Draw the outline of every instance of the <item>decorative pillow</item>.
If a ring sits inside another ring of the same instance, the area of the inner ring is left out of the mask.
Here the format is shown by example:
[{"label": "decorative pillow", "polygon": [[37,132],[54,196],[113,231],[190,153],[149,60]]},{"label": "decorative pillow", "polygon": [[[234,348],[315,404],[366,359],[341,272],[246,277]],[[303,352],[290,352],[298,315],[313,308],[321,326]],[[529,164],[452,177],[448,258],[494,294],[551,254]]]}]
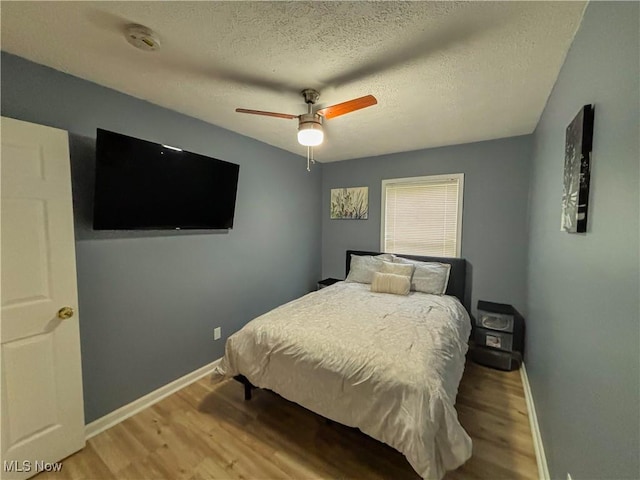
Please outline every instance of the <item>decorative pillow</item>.
[{"label": "decorative pillow", "polygon": [[373,280],[371,286],[371,292],[388,293],[399,295],[408,295],[410,291],[410,277],[405,275],[398,275],[390,273],[385,273],[375,272],[373,275]]},{"label": "decorative pillow", "polygon": [[351,254],[350,271],[345,281],[350,282],[365,283],[369,284],[372,282],[374,273],[381,270],[383,261],[393,261],[394,256],[390,254],[382,254],[375,257],[371,256],[360,256]]},{"label": "decorative pillow", "polygon": [[415,268],[411,282],[411,290],[426,293],[438,295],[443,295],[446,291],[450,273],[451,265],[437,262],[422,262],[399,257],[394,258],[394,263],[415,265]]},{"label": "decorative pillow", "polygon": [[392,262],[383,261],[382,267],[380,271],[382,273],[388,273],[405,276],[411,278],[415,268],[415,266],[411,264],[392,263]]}]

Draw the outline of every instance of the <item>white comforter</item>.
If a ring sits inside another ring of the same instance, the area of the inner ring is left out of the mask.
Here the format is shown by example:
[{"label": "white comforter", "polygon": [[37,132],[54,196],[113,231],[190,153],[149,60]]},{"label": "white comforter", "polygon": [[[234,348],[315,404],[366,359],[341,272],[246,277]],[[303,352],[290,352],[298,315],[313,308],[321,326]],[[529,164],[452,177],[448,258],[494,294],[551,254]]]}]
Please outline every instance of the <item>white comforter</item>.
[{"label": "white comforter", "polygon": [[369,292],[370,285],[340,282],[279,307],[253,320],[227,340],[225,356],[215,371],[214,380],[241,374],[256,386],[269,389],[329,419],[354,427],[402,452],[416,471],[424,478],[441,478],[446,471],[457,468],[471,456],[471,440],[458,421],[454,404],[463,370],[470,328],[469,316],[456,298],[412,292],[405,296]]}]

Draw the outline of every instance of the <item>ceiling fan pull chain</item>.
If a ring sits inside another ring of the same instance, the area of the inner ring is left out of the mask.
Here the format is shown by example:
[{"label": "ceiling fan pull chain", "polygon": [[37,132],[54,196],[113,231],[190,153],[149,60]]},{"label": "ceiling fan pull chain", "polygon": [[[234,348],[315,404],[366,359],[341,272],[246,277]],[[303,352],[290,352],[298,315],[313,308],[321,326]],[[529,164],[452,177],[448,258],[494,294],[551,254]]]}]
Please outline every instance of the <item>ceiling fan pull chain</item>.
[{"label": "ceiling fan pull chain", "polygon": [[310,172],[310,151],[311,147],[307,146],[307,171]]},{"label": "ceiling fan pull chain", "polygon": [[310,147],[311,155],[311,163],[314,164],[316,163],[314,157],[314,152],[313,147]]}]

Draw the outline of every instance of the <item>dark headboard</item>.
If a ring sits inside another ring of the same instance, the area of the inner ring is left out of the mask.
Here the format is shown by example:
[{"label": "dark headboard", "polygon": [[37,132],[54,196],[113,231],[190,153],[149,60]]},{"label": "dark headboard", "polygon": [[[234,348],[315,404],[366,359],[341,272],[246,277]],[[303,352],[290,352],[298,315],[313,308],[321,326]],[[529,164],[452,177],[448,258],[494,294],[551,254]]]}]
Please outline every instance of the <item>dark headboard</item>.
[{"label": "dark headboard", "polygon": [[[409,255],[399,254],[395,254],[396,256],[424,262],[437,262],[451,264],[450,277],[445,295],[456,296],[464,306],[469,310],[468,305],[465,304],[466,280],[466,271],[467,263],[465,259],[458,258],[436,257]],[[383,252],[358,251],[352,250],[347,250],[346,255],[346,275],[348,275],[350,270],[351,255],[356,255],[360,256],[369,255],[376,256]]]}]

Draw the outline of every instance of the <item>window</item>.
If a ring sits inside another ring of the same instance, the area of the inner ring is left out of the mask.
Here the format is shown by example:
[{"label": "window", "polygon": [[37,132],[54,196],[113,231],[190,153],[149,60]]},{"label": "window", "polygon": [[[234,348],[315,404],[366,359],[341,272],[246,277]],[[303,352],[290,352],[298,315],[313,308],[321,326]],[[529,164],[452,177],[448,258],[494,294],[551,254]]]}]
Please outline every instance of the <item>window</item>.
[{"label": "window", "polygon": [[405,254],[451,257],[460,257],[464,174],[452,174],[432,176],[384,180],[382,184],[381,251]]}]

